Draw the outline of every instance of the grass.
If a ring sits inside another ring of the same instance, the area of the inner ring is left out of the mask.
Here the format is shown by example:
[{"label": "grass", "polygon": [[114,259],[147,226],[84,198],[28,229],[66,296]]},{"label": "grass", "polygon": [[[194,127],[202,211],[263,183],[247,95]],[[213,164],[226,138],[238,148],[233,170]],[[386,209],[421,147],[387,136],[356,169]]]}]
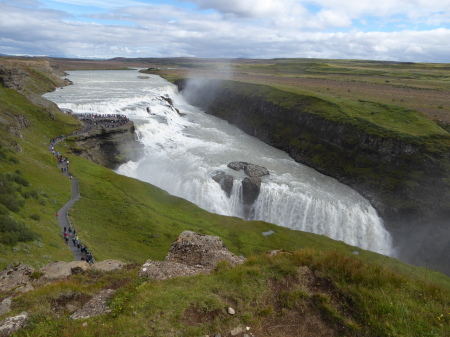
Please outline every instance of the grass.
[{"label": "grass", "polygon": [[[341,336],[446,336],[450,331],[450,315],[447,311],[450,301],[450,284],[437,284],[416,275],[408,275],[394,270],[389,267],[361,262],[358,258],[345,256],[337,252],[320,252],[316,250],[306,249],[290,254],[282,254],[277,256],[257,255],[250,257],[244,265],[233,268],[222,262],[212,274],[192,277],[183,277],[165,281],[155,281],[137,277],[135,268],[118,272],[104,273],[88,273],[75,276],[68,280],[45,286],[14,301],[14,311],[19,312],[26,308],[32,312],[31,325],[16,335],[21,336],[39,336],[45,333],[49,336],[106,336],[112,334],[116,336],[195,336],[219,333],[223,335],[237,327],[250,327],[250,332],[259,335],[267,335],[267,330],[277,325],[281,331],[283,325],[275,323],[286,320],[299,331],[307,328],[306,318],[315,318],[315,332],[334,332]],[[120,286],[109,304],[112,313],[88,320],[88,329],[82,327],[81,323],[68,320],[67,303],[75,305],[84,295],[88,297],[103,288],[114,287]],[[229,315],[226,311],[228,306],[236,310],[236,315]]]},{"label": "grass", "polygon": [[421,144],[428,143],[434,147],[438,143],[449,147],[450,141],[450,134],[435,123],[417,111],[399,106],[394,105],[362,100],[356,102],[346,101],[327,100],[315,95],[306,95],[301,88],[283,87],[274,87],[252,84],[246,84],[230,81],[221,82],[221,87],[238,92],[248,97],[263,97],[270,102],[288,109],[300,109],[305,112],[319,115],[327,119],[353,125],[367,133],[404,140],[410,143]]},{"label": "grass", "polygon": [[[275,327],[286,335],[290,334],[289,327],[306,333],[345,336],[447,336],[450,332],[450,279],[441,273],[413,266],[318,235],[293,230],[258,221],[247,222],[237,218],[221,216],[207,212],[184,200],[172,196],[151,185],[120,175],[69,153],[69,147],[62,142],[57,149],[69,157],[72,170],[79,180],[81,198],[70,211],[70,217],[83,242],[87,244],[97,260],[115,258],[133,264],[121,271],[106,273],[90,271],[47,285],[36,285],[36,290],[14,298],[10,317],[25,310],[30,313],[30,325],[15,335],[20,336],[195,336],[219,333],[224,335],[237,326],[250,327],[250,332],[262,337]],[[49,139],[57,135],[69,133],[77,127],[76,121],[61,113],[54,113],[52,118],[45,109],[32,104],[15,91],[0,87],[1,144],[0,151],[0,173],[12,178],[15,189],[21,187],[16,196],[23,204],[17,212],[5,211],[12,219],[22,222],[40,236],[40,240],[19,243],[14,246],[0,245],[0,268],[14,261],[37,267],[55,260],[71,261],[73,257],[61,239],[54,213],[70,198],[70,181],[58,172],[55,160],[47,149]],[[147,259],[162,260],[179,233],[187,229],[219,236],[233,253],[248,257],[246,264],[233,268],[221,262],[212,274],[158,282],[138,277],[138,266]],[[86,328],[78,321],[70,321],[71,307],[80,307],[93,295],[105,288],[118,289],[109,303],[113,313],[88,320]],[[19,129],[21,138],[9,133],[10,127],[16,125],[21,114],[28,122],[28,127]],[[269,256],[262,253],[272,249],[284,249],[291,253]],[[279,100],[294,93],[275,93],[271,99]],[[370,103],[370,109],[392,109],[376,103]],[[237,313],[231,316],[225,312],[230,305]],[[261,233],[272,229],[276,233],[266,237]],[[315,96],[320,104],[330,104]],[[311,327],[306,324],[310,321],[318,323]],[[37,280],[41,275],[37,272],[32,275]],[[11,294],[1,293],[0,300]],[[285,104],[294,104],[287,99]]]}]

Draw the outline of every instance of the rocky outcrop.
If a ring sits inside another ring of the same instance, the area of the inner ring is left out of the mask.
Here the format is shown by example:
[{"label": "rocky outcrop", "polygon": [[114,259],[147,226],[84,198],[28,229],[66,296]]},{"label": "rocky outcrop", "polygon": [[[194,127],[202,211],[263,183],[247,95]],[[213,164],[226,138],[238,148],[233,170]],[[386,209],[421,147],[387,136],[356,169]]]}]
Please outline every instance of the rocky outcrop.
[{"label": "rocky outcrop", "polygon": [[29,291],[34,289],[31,284],[31,276],[35,270],[34,268],[21,264],[16,264],[14,263],[7,266],[4,270],[0,272],[0,292],[8,292],[12,291],[17,292],[24,292]]},{"label": "rocky outcrop", "polygon": [[228,250],[220,238],[209,235],[203,235],[190,231],[184,231],[172,244],[169,252],[164,261],[156,261],[148,260],[141,268],[139,274],[157,280],[164,280],[170,278],[182,276],[191,276],[199,274],[206,274],[211,272],[220,261],[227,261],[232,267],[242,263],[247,259],[235,255]]},{"label": "rocky outcrop", "polygon": [[[261,176],[269,175],[269,171],[266,168],[253,164],[245,162],[230,162],[227,166],[231,169],[238,171],[243,170],[247,176],[242,180],[242,190],[244,206],[249,206],[253,204],[259,195],[261,184]],[[224,190],[228,197],[230,197],[234,182],[234,176],[227,174],[223,171],[218,171],[213,174],[212,179],[221,185],[222,190]]]},{"label": "rocky outcrop", "polygon": [[90,131],[88,135],[81,134],[74,139],[74,146],[71,146],[71,151],[77,155],[90,160],[100,165],[113,169],[120,165],[130,160],[137,161],[140,157],[143,145],[136,140],[134,123],[131,121],[124,125],[112,128],[101,128],[95,131]]},{"label": "rocky outcrop", "polygon": [[34,290],[34,285],[41,285],[46,284],[69,277],[76,274],[83,273],[91,269],[96,271],[107,272],[123,268],[126,264],[117,260],[104,260],[91,265],[84,261],[72,261],[70,262],[56,261],[46,265],[37,271],[33,268],[22,264],[12,264],[8,266],[2,271],[0,273],[0,292],[4,292],[21,293]]},{"label": "rocky outcrop", "polygon": [[74,274],[77,274],[81,272],[87,271],[91,266],[85,261],[73,261],[71,262],[55,261],[41,268],[40,271],[43,275],[39,280],[40,283],[44,282],[45,283],[49,281],[68,277]]},{"label": "rocky outcrop", "polygon": [[245,174],[250,177],[256,177],[258,178],[267,175],[269,175],[269,170],[268,172],[267,168],[263,167],[253,164],[245,162],[230,162],[227,166],[232,169],[237,171],[244,170]]},{"label": "rocky outcrop", "polygon": [[13,68],[2,66],[0,66],[0,82],[4,87],[14,89],[20,91],[24,88],[24,81],[27,76],[27,73],[23,70],[19,68]]}]

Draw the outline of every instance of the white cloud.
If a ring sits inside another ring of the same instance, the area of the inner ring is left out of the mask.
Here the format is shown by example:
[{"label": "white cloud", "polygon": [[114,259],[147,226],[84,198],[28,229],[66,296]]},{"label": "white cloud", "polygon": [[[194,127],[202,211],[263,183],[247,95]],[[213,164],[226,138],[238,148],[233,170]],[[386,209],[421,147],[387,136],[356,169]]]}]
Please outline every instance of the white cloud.
[{"label": "white cloud", "polygon": [[[0,0],[0,53],[63,55],[70,57],[98,57],[109,58],[117,56],[140,57],[188,56],[207,57],[244,57],[255,58],[300,57],[349,58],[388,60],[437,62],[450,62],[450,29],[438,28],[425,31],[417,31],[413,28],[407,28],[407,22],[399,22],[406,25],[402,31],[384,32],[364,32],[352,26],[354,20],[363,21],[365,13],[386,17],[386,22],[399,16],[401,5],[405,6],[405,14],[412,16],[421,11],[405,5],[412,1],[395,0],[359,1],[350,5],[336,0],[309,0],[308,4],[314,3],[318,8],[313,12],[305,2],[291,0],[283,1],[269,0],[263,1],[249,0],[243,1],[193,0],[199,7],[215,9],[206,11],[167,5],[150,4],[109,9],[97,14],[88,13],[84,16],[92,22],[83,22],[81,17],[71,17],[69,13],[43,8],[33,0],[20,0],[22,8]],[[430,0],[422,3],[418,0],[413,0],[415,6],[423,6],[425,13],[435,13],[434,21],[442,23],[450,5],[442,5],[439,12],[438,1]],[[114,24],[95,23],[96,19],[111,20]],[[85,0],[58,0],[73,3],[86,3]],[[118,5],[120,0],[109,2]],[[25,2],[29,7],[22,7]],[[338,27],[337,31],[329,28]]]},{"label": "white cloud", "polygon": [[247,17],[254,18],[268,16],[275,16],[287,13],[289,9],[295,3],[290,0],[282,1],[278,0],[205,0],[182,0],[187,1],[197,4],[201,9],[214,9],[223,14],[232,14],[241,17]]}]

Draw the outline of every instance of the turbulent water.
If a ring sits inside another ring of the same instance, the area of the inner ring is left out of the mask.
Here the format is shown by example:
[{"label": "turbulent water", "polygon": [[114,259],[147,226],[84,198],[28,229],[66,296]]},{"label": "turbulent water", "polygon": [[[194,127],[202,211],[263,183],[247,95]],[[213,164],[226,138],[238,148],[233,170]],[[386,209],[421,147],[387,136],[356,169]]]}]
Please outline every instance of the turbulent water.
[{"label": "turbulent water", "polygon": [[[226,168],[229,161],[245,161],[268,168],[271,175],[263,177],[260,194],[251,211],[251,219],[262,220],[295,229],[321,234],[366,249],[388,255],[392,255],[391,238],[374,209],[367,200],[348,187],[336,181],[292,160],[286,153],[275,149],[252,137],[245,134],[235,127],[186,103],[175,86],[157,76],[152,75],[144,79],[137,71],[76,71],[68,76],[76,84],[45,95],[49,99],[57,103],[60,108],[68,108],[76,112],[86,112],[108,114],[126,114],[136,125],[138,138],[144,145],[144,151],[139,161],[125,163],[116,172],[156,185],[172,194],[186,199],[209,211],[224,215],[244,217],[241,182],[245,174]],[[236,177],[230,198],[211,177],[218,169]],[[162,96],[172,98],[174,106],[183,114],[178,113]]]}]

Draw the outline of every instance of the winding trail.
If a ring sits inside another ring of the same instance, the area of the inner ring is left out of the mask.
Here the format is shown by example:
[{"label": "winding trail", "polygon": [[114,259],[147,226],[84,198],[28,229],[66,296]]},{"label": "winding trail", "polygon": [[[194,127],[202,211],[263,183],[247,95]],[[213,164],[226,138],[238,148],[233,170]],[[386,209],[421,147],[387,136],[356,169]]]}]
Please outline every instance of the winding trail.
[{"label": "winding trail", "polygon": [[[58,212],[58,217],[57,215],[58,220],[61,230],[62,236],[64,233],[64,228],[68,229],[72,227],[70,221],[68,217],[68,211],[80,198],[78,186],[78,180],[72,175],[72,181],[71,198]],[[71,238],[70,238],[67,244],[74,256],[75,260],[81,260],[82,254],[79,252],[77,247],[73,245]],[[59,163],[58,168],[62,168],[67,167],[67,163]],[[70,174],[68,170],[62,173],[70,179]]]},{"label": "winding trail", "polygon": [[[78,201],[80,197],[77,178],[70,173],[69,168],[69,162],[63,161],[58,163],[58,169],[68,178],[72,180],[71,198],[56,214],[61,231],[61,234],[64,239],[64,229],[69,230],[69,227],[72,231],[69,236],[67,244],[74,256],[75,260],[81,260],[83,257],[86,258],[86,254],[79,251],[77,246],[74,245],[72,239],[74,229],[70,222],[68,215],[69,209]],[[72,133],[72,136],[77,135],[88,134],[92,131],[102,128],[115,128],[123,126],[127,124],[129,120],[126,116],[122,115],[111,116],[107,115],[107,116],[87,114],[71,114],[76,118],[80,120],[83,124],[83,128]],[[64,140],[65,136],[55,137],[50,143],[49,150],[57,159],[59,154],[54,148],[59,142]],[[83,245],[79,242],[82,247]]]}]

